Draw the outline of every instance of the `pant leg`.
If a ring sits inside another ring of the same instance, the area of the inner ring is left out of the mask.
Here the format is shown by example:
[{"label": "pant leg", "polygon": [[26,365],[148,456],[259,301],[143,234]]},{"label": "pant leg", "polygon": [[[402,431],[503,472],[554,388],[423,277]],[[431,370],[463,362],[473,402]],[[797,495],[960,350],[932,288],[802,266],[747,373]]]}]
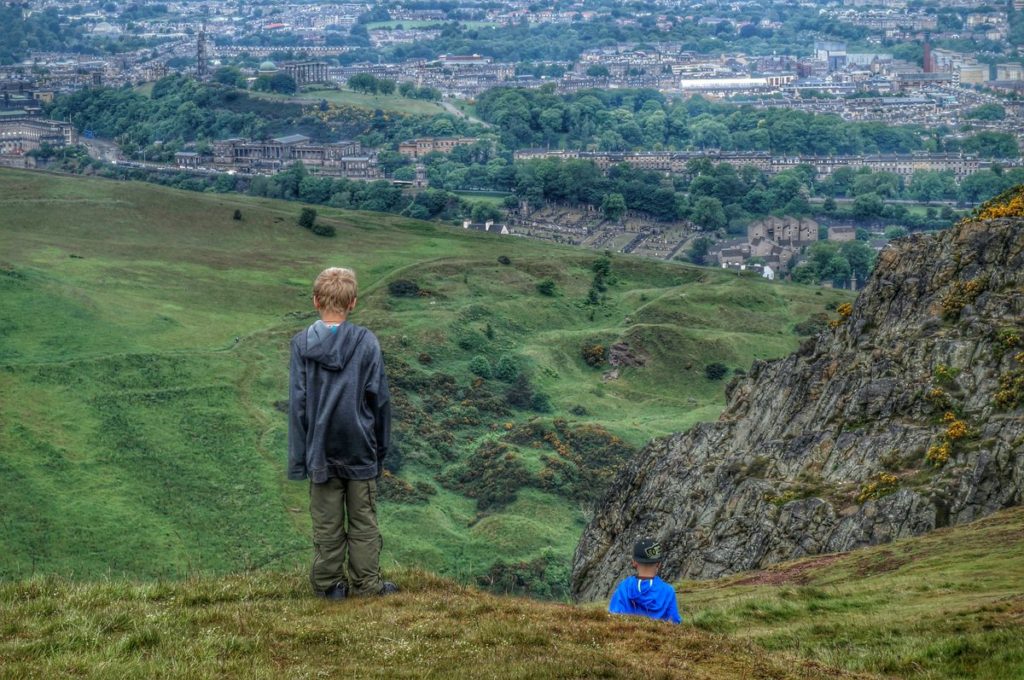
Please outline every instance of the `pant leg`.
[{"label": "pant leg", "polygon": [[379,559],[382,543],[376,516],[376,480],[347,480],[345,484],[348,521],[349,572],[351,579],[352,592],[357,595],[368,595],[377,594],[383,585],[379,569]]},{"label": "pant leg", "polygon": [[346,488],[343,480],[332,478],[321,484],[310,483],[310,508],[314,548],[314,556],[311,569],[310,578],[313,590],[324,592],[336,583],[346,583],[345,565],[347,542],[344,519],[345,513]]}]

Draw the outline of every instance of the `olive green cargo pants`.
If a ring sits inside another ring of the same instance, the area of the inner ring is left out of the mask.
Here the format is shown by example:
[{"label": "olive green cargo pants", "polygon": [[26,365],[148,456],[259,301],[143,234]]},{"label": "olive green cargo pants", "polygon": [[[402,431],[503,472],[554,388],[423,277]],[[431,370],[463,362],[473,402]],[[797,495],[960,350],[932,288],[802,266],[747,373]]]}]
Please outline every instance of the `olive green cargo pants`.
[{"label": "olive green cargo pants", "polygon": [[[376,480],[355,481],[332,478],[321,484],[310,483],[310,503],[314,548],[314,555],[310,578],[314,591],[323,592],[339,583],[348,585],[350,594],[359,595],[377,594],[383,586],[379,571],[379,558],[382,542],[376,515]],[[346,577],[346,553],[348,560],[348,577]]]}]

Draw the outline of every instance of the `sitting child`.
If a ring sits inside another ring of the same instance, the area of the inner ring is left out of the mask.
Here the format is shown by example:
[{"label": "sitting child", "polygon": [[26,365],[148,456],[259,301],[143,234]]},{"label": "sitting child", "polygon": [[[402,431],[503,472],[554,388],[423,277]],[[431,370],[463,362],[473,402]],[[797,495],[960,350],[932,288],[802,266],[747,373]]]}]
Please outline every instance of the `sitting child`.
[{"label": "sitting child", "polygon": [[637,541],[634,546],[632,564],[637,572],[636,576],[629,576],[619,584],[612,596],[609,605],[609,613],[636,615],[668,621],[678,624],[681,620],[677,605],[675,592],[672,586],[660,579],[657,575],[662,559],[661,546],[655,539],[647,538]]}]

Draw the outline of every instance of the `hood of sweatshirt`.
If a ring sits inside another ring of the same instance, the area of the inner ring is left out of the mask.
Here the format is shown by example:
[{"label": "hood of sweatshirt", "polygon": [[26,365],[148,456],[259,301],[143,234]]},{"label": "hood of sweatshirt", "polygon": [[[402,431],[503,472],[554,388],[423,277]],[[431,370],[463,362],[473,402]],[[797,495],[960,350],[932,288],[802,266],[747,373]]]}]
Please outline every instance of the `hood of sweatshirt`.
[{"label": "hood of sweatshirt", "polygon": [[335,327],[331,327],[321,321],[317,321],[306,330],[306,345],[301,354],[304,358],[312,360],[322,365],[325,370],[338,371],[343,370],[355,352],[366,332],[365,328],[345,322]]},{"label": "hood of sweatshirt", "polygon": [[651,612],[659,612],[668,605],[670,600],[675,598],[670,589],[662,587],[663,583],[659,578],[645,579],[634,578],[629,588],[627,598],[633,606],[639,609]]}]

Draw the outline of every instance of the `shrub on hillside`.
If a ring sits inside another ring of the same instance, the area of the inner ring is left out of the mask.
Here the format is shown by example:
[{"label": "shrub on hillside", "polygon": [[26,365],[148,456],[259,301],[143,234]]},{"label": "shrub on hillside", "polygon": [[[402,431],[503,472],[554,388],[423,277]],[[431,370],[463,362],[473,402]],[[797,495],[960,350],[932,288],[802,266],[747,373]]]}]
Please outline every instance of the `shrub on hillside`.
[{"label": "shrub on hillside", "polygon": [[477,584],[493,592],[504,594],[526,595],[546,599],[566,600],[569,596],[570,564],[567,558],[557,556],[553,550],[547,548],[540,557],[530,561],[507,563],[500,559],[493,563],[485,575],[477,577]]},{"label": "shrub on hillside", "polygon": [[420,287],[413,281],[402,279],[389,282],[388,288],[389,294],[394,297],[415,297],[419,295],[420,291]]},{"label": "shrub on hillside", "polygon": [[515,380],[519,374],[518,364],[514,358],[508,355],[502,355],[495,364],[494,369],[494,377],[505,382],[511,382]]},{"label": "shrub on hillside", "polygon": [[336,236],[336,229],[332,225],[314,224],[311,230],[313,234],[325,237],[332,237]]},{"label": "shrub on hillside", "polygon": [[542,392],[535,392],[531,399],[531,408],[535,411],[541,413],[550,413],[553,409],[550,398],[548,395]]},{"label": "shrub on hillside", "polygon": [[581,354],[583,359],[588,366],[595,367],[602,365],[606,359],[606,349],[604,345],[598,344],[590,345],[586,344],[581,347]]},{"label": "shrub on hillside", "polygon": [[241,209],[235,209],[233,215],[233,220],[239,221],[242,220],[242,214],[240,210]]},{"label": "shrub on hillside", "polygon": [[719,380],[725,377],[728,372],[728,367],[720,362],[714,362],[705,366],[705,376],[710,380]]},{"label": "shrub on hillside", "polygon": [[510,406],[524,410],[531,409],[533,404],[534,392],[527,376],[523,374],[519,374],[506,392],[506,401]]},{"label": "shrub on hillside", "polygon": [[511,261],[509,257],[505,255],[502,255],[497,258],[498,263],[504,265],[510,265]]},{"label": "shrub on hillside", "polygon": [[317,211],[315,209],[306,207],[301,210],[298,220],[298,224],[304,228],[308,229],[312,229],[315,223],[317,215]]},{"label": "shrub on hillside", "polygon": [[811,336],[816,335],[828,328],[828,316],[824,313],[816,313],[811,315],[805,320],[794,325],[794,333],[800,336]]},{"label": "shrub on hillside", "polygon": [[424,504],[428,502],[430,497],[436,494],[436,489],[427,482],[419,481],[412,484],[386,471],[379,479],[378,488],[381,499],[404,504]]},{"label": "shrub on hillside", "polygon": [[488,346],[488,342],[483,333],[472,328],[459,328],[456,333],[456,343],[458,347],[466,351],[482,351]]},{"label": "shrub on hillside", "polygon": [[506,436],[509,440],[518,441],[523,445],[550,446],[556,455],[541,456],[545,466],[538,476],[539,485],[544,489],[570,499],[587,502],[594,501],[602,496],[621,465],[634,454],[635,450],[617,436],[598,425],[582,425],[572,429],[564,419],[555,419],[553,431],[536,424],[515,429]]},{"label": "shrub on hillside", "polygon": [[522,460],[510,446],[499,442],[485,441],[466,459],[465,463],[456,466],[438,478],[439,483],[448,488],[476,500],[478,510],[485,511],[499,509],[515,501],[518,490],[528,485],[532,478]]},{"label": "shrub on hillside", "polygon": [[973,303],[978,296],[984,291],[988,283],[987,277],[983,276],[972,280],[955,282],[943,297],[942,302],[943,317],[948,320],[954,320],[958,318],[963,308]]},{"label": "shrub on hillside", "polygon": [[492,371],[490,363],[484,356],[478,355],[473,357],[469,364],[469,370],[474,374],[485,379],[490,379],[492,376]]},{"label": "shrub on hillside", "polygon": [[556,292],[556,286],[554,281],[550,279],[546,279],[536,284],[536,290],[542,295],[550,297],[554,296]]}]

